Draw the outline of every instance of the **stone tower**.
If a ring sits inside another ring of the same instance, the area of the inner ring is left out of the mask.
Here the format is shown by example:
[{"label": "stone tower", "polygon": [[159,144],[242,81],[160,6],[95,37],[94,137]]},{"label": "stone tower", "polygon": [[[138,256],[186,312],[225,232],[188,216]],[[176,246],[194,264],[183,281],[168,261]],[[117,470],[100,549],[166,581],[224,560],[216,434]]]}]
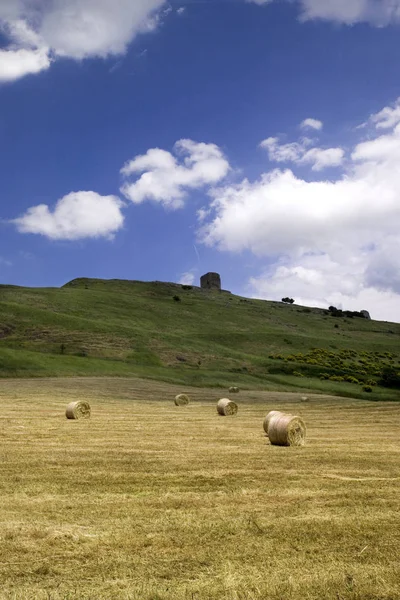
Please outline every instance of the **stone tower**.
[{"label": "stone tower", "polygon": [[219,274],[217,273],[210,272],[200,277],[201,289],[217,290],[221,290],[221,279]]}]

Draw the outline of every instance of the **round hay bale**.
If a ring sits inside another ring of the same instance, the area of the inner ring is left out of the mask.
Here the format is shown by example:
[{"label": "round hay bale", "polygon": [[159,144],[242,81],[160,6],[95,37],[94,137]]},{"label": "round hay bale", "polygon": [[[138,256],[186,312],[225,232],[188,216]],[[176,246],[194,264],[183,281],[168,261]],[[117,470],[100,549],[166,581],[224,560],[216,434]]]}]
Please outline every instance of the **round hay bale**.
[{"label": "round hay bale", "polygon": [[269,439],[272,445],[285,446],[302,446],[305,444],[306,430],[306,426],[303,420],[299,417],[286,414],[280,414],[272,417],[269,423],[268,430]]},{"label": "round hay bale", "polygon": [[229,389],[229,393],[239,393],[239,388],[235,386],[231,386]]},{"label": "round hay bale", "polygon": [[174,401],[176,406],[185,406],[189,404],[190,400],[189,396],[185,394],[180,394],[175,397],[175,401]]},{"label": "round hay bale", "polygon": [[89,418],[91,413],[91,409],[90,404],[86,401],[75,401],[77,402],[72,402],[67,406],[66,411],[66,415],[67,419],[73,419],[75,420],[85,418]]},{"label": "round hay bale", "polygon": [[285,414],[280,411],[270,411],[266,416],[264,419],[263,426],[264,430],[268,437],[268,429],[270,420],[275,416],[278,415]]},{"label": "round hay bale", "polygon": [[301,402],[309,402],[309,398],[306,396],[302,396],[301,398]]},{"label": "round hay bale", "polygon": [[217,411],[219,415],[224,416],[232,416],[237,414],[238,410],[238,405],[234,402],[229,399],[225,398],[218,400],[217,407]]}]

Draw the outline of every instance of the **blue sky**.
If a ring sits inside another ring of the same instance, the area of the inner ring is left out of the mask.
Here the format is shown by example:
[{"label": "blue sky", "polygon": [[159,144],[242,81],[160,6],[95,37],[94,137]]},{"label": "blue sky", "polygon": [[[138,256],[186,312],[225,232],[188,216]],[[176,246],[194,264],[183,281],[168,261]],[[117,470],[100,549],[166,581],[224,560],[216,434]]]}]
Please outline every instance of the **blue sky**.
[{"label": "blue sky", "polygon": [[400,81],[397,63],[400,46],[400,0],[351,0],[333,3],[329,0],[164,2],[160,0],[57,0],[51,2],[3,0],[0,6],[0,137],[1,141],[0,282],[32,286],[58,286],[78,276],[196,282],[207,270],[220,271],[224,287],[242,295],[276,299],[289,295],[304,304],[368,310],[377,319],[400,321]]}]

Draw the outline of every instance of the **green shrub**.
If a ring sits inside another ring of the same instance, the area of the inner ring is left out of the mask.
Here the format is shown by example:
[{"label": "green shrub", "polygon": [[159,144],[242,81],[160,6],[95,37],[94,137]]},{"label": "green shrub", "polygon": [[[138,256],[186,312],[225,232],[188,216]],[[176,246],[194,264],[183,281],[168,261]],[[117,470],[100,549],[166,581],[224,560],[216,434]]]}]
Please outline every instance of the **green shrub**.
[{"label": "green shrub", "polygon": [[362,388],[363,391],[366,392],[370,393],[374,390],[373,389],[370,385],[364,385]]},{"label": "green shrub", "polygon": [[355,377],[350,375],[346,375],[344,378],[345,381],[351,383],[356,384],[360,384],[360,381],[356,378]]},{"label": "green shrub", "polygon": [[381,378],[378,385],[389,388],[400,389],[400,372],[398,372],[393,367],[387,367],[383,370]]},{"label": "green shrub", "polygon": [[301,377],[305,377],[305,375],[298,371],[293,371],[293,375],[296,376]]}]

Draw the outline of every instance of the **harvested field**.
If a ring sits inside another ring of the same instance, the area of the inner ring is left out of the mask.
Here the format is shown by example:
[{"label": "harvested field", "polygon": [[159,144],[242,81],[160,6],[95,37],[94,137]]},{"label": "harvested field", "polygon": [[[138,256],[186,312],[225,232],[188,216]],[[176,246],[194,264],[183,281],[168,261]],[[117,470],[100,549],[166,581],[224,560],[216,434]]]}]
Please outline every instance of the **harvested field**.
[{"label": "harvested field", "polygon": [[[136,379],[1,380],[0,467],[0,600],[400,600],[400,586],[398,550],[400,546],[399,475],[400,453],[399,437],[400,403],[383,403],[309,395],[310,402],[301,404],[301,395],[241,390],[239,414],[233,419],[220,419],[214,407],[222,391],[177,386]],[[263,418],[272,409],[302,416],[307,424],[307,445],[301,448],[271,446],[262,428]],[[65,405],[82,397],[92,405],[92,419],[66,420]],[[185,390],[192,400],[183,412],[175,407],[171,399]]]}]

